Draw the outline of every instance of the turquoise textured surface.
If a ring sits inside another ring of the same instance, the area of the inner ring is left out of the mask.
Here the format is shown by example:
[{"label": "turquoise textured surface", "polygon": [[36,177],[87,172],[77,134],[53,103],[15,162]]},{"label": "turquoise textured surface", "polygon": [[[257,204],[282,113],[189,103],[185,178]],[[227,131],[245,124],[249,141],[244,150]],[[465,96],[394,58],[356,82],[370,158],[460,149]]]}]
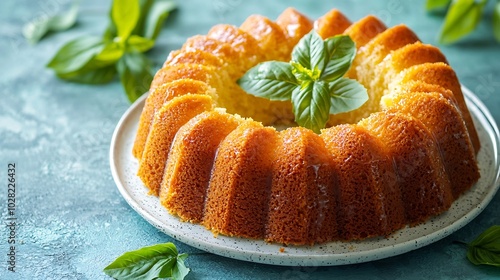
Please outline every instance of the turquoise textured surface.
[{"label": "turquoise textured surface", "polygon": [[[0,279],[109,279],[101,270],[123,252],[162,242],[174,242],[180,251],[190,254],[186,264],[193,270],[186,279],[500,279],[500,268],[472,265],[465,257],[466,249],[463,245],[455,244],[456,240],[468,242],[492,225],[500,225],[500,194],[496,195],[488,207],[468,225],[448,237],[426,247],[398,256],[362,264],[326,267],[290,267],[265,265],[235,260],[203,252],[175,240],[157,230],[132,210],[120,195],[111,176],[108,159],[110,139],[120,117],[130,105],[118,80],[106,85],[96,86],[70,83],[57,79],[51,70],[45,68],[46,63],[65,42],[84,34],[100,35],[106,26],[110,1],[82,0],[77,26],[68,31],[49,35],[37,45],[31,45],[22,37],[21,28],[26,22],[63,9],[70,1],[8,0],[0,2],[0,209],[3,224],[0,230]],[[496,121],[500,123],[500,82],[497,77],[500,70],[500,45],[494,41],[490,24],[491,11],[474,34],[457,44],[449,46],[440,46],[435,40],[443,17],[426,14],[423,1],[390,0],[386,1],[262,1],[218,0],[214,1],[186,0],[178,1],[179,9],[166,21],[155,48],[147,54],[159,68],[171,50],[178,49],[189,36],[206,33],[216,23],[241,24],[247,16],[256,13],[275,19],[288,5],[296,8],[311,18],[317,18],[333,8],[338,8],[354,21],[368,14],[375,14],[389,26],[404,23],[414,30],[423,42],[439,46],[455,70],[461,82],[470,89],[486,104]],[[16,163],[16,273],[8,271],[9,233],[8,199],[8,163]]]}]

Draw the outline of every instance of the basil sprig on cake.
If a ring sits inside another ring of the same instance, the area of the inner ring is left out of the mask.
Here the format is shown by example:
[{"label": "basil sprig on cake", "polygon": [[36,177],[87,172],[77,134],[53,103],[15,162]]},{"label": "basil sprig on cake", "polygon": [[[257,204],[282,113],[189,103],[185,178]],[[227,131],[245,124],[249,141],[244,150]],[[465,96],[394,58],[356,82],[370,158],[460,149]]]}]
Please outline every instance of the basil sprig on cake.
[{"label": "basil sprig on cake", "polygon": [[348,35],[339,35],[323,40],[316,31],[311,31],[300,40],[293,50],[291,62],[270,61],[261,63],[250,69],[237,81],[244,91],[255,96],[277,101],[291,100],[296,123],[317,133],[326,126],[330,114],[336,114],[356,110],[368,100],[367,90],[357,81],[343,77],[350,67],[356,54],[355,44]]}]

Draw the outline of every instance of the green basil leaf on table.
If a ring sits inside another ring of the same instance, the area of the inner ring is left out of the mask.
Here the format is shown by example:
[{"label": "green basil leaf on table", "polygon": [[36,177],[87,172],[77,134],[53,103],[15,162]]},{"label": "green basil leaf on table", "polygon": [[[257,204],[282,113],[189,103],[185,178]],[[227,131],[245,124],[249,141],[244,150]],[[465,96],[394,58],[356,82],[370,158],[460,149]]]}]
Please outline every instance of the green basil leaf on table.
[{"label": "green basil leaf on table", "polygon": [[49,32],[54,32],[66,30],[72,27],[76,23],[78,12],[78,4],[75,2],[68,11],[66,11],[50,16],[45,16],[34,20],[29,22],[23,26],[22,32],[24,37],[30,42],[34,44],[38,42],[44,36]]},{"label": "green basil leaf on table", "polygon": [[153,75],[150,61],[142,54],[137,52],[133,52],[124,54],[120,59],[117,64],[117,68],[120,78],[122,84],[126,92],[127,97],[131,102],[135,100],[148,90],[150,85],[153,78]]},{"label": "green basil leaf on table", "polygon": [[112,5],[111,16],[113,22],[116,27],[118,37],[120,41],[124,41],[130,36],[136,25],[140,15],[140,8],[138,0],[114,0]]},{"label": "green basil leaf on table", "polygon": [[292,73],[290,63],[274,61],[270,62],[262,63],[250,69],[243,77],[238,80],[238,84],[246,91],[258,97],[269,98],[267,99],[281,101],[290,100],[293,90],[300,85]]},{"label": "green basil leaf on table", "polygon": [[426,3],[425,7],[427,11],[433,12],[444,11],[447,9],[450,4],[452,0],[427,0]]},{"label": "green basil leaf on table", "polygon": [[482,264],[495,266],[500,267],[500,225],[496,225],[491,227],[484,232],[480,235],[473,241],[466,246],[468,246],[467,257],[473,264],[478,265]]},{"label": "green basil leaf on table", "polygon": [[132,35],[128,38],[127,43],[127,47],[131,48],[133,51],[144,52],[148,51],[150,49],[154,46],[154,41],[151,39],[146,38],[136,35]]},{"label": "green basil leaf on table", "polygon": [[188,256],[188,255],[184,253],[185,254],[181,254],[177,257],[176,264],[173,268],[172,271],[172,278],[174,279],[178,279],[180,280],[185,278],[190,271],[190,269],[186,266],[184,261]]},{"label": "green basil leaf on table", "polygon": [[494,35],[497,41],[500,42],[500,1],[497,1],[495,4],[493,14],[493,27]]},{"label": "green basil leaf on table", "polygon": [[134,29],[131,34],[143,36],[143,38],[145,34],[144,31],[144,26],[149,13],[151,12],[151,9],[153,5],[157,0],[139,0],[140,10],[140,15],[136,25]]},{"label": "green basil leaf on table", "polygon": [[171,277],[174,279],[182,280],[188,274],[190,270],[185,266],[184,262],[187,256],[186,254],[179,255],[175,245],[171,243],[165,243],[146,247],[133,251],[127,252],[122,255],[104,269],[104,271],[107,275],[117,279],[154,279]]},{"label": "green basil leaf on table", "polygon": [[87,63],[104,49],[104,44],[101,39],[102,38],[96,37],[84,36],[71,41],[64,45],[52,59],[48,64],[47,67],[51,68],[58,74],[64,74],[77,71],[84,67]]},{"label": "green basil leaf on table", "polygon": [[452,2],[445,18],[439,37],[439,41],[444,44],[453,43],[474,30],[478,24],[483,13],[484,7],[488,0],[457,0]]},{"label": "green basil leaf on table", "polygon": [[351,64],[355,57],[356,53],[356,47],[354,42],[348,36],[344,35],[340,35],[329,38],[325,40],[326,64],[321,74],[321,79],[328,81],[333,81],[338,79],[342,77],[349,69]]},{"label": "green basil leaf on table", "polygon": [[125,52],[125,46],[122,44],[118,42],[110,42],[105,45],[105,46],[102,51],[95,56],[93,60],[100,62],[100,65],[104,66],[107,65],[116,63],[123,55]]},{"label": "green basil leaf on table", "polygon": [[166,0],[158,0],[153,3],[151,10],[143,14],[147,15],[144,20],[144,25],[141,30],[141,32],[137,34],[155,41],[159,34],[164,21],[169,15],[172,11],[176,9],[176,5],[175,2]]},{"label": "green basil leaf on table", "polygon": [[357,81],[346,78],[342,78],[337,81],[330,84],[331,102],[330,112],[331,114],[347,112],[358,108],[364,104],[368,99],[368,95],[366,89]]},{"label": "green basil leaf on table", "polygon": [[117,71],[115,65],[111,65],[103,67],[94,69],[83,69],[75,72],[63,74],[58,74],[58,77],[73,82],[88,84],[104,84],[109,82],[113,80]]}]

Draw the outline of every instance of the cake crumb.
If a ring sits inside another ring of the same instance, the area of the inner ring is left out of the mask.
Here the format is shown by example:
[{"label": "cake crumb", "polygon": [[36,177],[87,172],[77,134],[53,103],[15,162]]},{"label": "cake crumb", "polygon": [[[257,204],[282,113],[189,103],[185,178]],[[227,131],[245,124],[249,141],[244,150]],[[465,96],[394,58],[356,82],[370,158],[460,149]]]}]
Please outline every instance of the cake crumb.
[{"label": "cake crumb", "polygon": [[284,253],[285,252],[285,248],[284,247],[280,247],[279,250],[280,253]]}]

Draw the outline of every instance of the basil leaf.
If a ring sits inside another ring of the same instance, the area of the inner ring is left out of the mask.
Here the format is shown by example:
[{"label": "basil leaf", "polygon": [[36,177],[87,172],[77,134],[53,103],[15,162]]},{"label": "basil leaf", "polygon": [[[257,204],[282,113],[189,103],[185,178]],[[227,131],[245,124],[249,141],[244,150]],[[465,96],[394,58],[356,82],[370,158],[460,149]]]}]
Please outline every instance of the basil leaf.
[{"label": "basil leaf", "polygon": [[175,246],[171,243],[166,243],[145,247],[138,250],[127,252],[118,258],[104,269],[104,271],[107,275],[117,279],[152,279],[172,277],[175,279],[183,279],[189,271],[189,269],[185,267],[184,261],[187,255],[185,254],[179,255]]},{"label": "basil leaf", "polygon": [[177,257],[177,262],[175,267],[173,268],[172,273],[172,278],[177,279],[184,279],[190,271],[190,269],[186,267],[186,266],[184,262],[188,255],[186,254],[182,254]]},{"label": "basil leaf", "polygon": [[115,65],[111,65],[100,68],[76,71],[71,73],[57,74],[59,78],[61,78],[73,82],[88,84],[102,84],[110,82],[114,77],[116,73],[116,69]]},{"label": "basil leaf", "polygon": [[312,31],[303,37],[294,48],[292,54],[292,61],[296,62],[306,68],[314,71],[316,69],[322,70],[324,65],[325,57],[324,48],[325,48],[323,40],[317,32]]},{"label": "basil leaf", "polygon": [[494,35],[497,41],[500,42],[500,1],[497,1],[497,3],[495,5],[493,13],[493,27]]},{"label": "basil leaf", "polygon": [[109,42],[109,43],[105,45],[104,49],[92,59],[101,62],[101,65],[106,65],[113,64],[119,60],[123,55],[125,51],[123,44],[121,44],[117,42]]},{"label": "basil leaf", "polygon": [[69,42],[61,48],[48,64],[47,67],[54,69],[57,74],[61,74],[73,72],[79,70],[83,67],[94,57],[103,50],[104,44],[100,38],[96,37],[87,37],[89,36],[76,39]]},{"label": "basil leaf", "polygon": [[244,76],[240,78],[237,82],[242,89],[248,93],[258,97],[266,98],[272,100],[280,100],[282,101],[291,99],[292,91],[300,85],[292,73],[291,64],[283,62],[273,61],[271,62],[265,62],[257,65],[246,72]]},{"label": "basil leaf", "polygon": [[150,39],[138,36],[139,35],[131,35],[128,40],[127,43],[128,47],[135,51],[144,52],[150,49],[154,46],[154,41]]},{"label": "basil leaf", "polygon": [[351,111],[356,109],[363,105],[368,99],[368,95],[365,87],[355,80],[344,78],[342,78],[337,81],[329,84],[329,89],[331,101],[330,114],[336,114]]},{"label": "basil leaf", "polygon": [[125,90],[128,98],[132,102],[138,98],[144,93],[149,90],[149,87],[153,78],[153,76],[149,60],[142,54],[137,52],[133,52],[131,53],[127,53],[121,57],[117,64],[117,69],[120,76],[120,79]]},{"label": "basil leaf", "polygon": [[432,12],[445,11],[448,7],[451,1],[452,0],[428,0],[426,1],[426,5],[425,7],[427,11]]},{"label": "basil leaf", "polygon": [[140,7],[138,0],[114,0],[112,6],[111,13],[111,17],[114,24],[117,30],[117,34],[121,41],[125,41],[130,35],[132,31],[135,27],[139,18]]},{"label": "basil leaf", "polygon": [[176,9],[176,5],[175,2],[166,0],[156,0],[152,6],[151,10],[146,12],[146,11],[142,12],[146,15],[143,29],[139,34],[144,37],[154,40],[156,40],[157,36],[158,36],[164,21],[172,11]]},{"label": "basil leaf", "polygon": [[491,227],[484,232],[476,239],[469,244],[468,245],[467,257],[473,264],[478,265],[482,264],[495,266],[500,267],[500,225],[496,225]]},{"label": "basil leaf", "polygon": [[302,66],[302,65],[296,62],[292,61],[291,60],[290,64],[292,67],[292,72],[293,74],[299,82],[303,83],[304,82],[309,82],[318,80],[321,74],[321,71],[317,68],[314,69],[316,70],[311,70]]},{"label": "basil leaf", "polygon": [[155,0],[139,0],[140,9],[140,13],[139,18],[135,27],[131,34],[142,36],[144,37],[144,29],[145,23],[149,13],[150,13],[152,7],[155,2]]},{"label": "basil leaf", "polygon": [[22,32],[25,38],[32,43],[36,43],[46,34],[51,31],[61,31],[66,30],[72,27],[76,22],[78,11],[78,4],[75,2],[68,11],[62,12],[59,14],[38,18],[24,25]]},{"label": "basil leaf", "polygon": [[329,89],[328,84],[322,81],[315,81],[313,82],[305,83],[299,88],[295,89],[292,93],[292,101],[295,120],[299,125],[312,130],[317,133],[320,133],[320,129],[324,128],[329,117],[330,100],[329,95]]},{"label": "basil leaf", "polygon": [[474,30],[478,24],[483,12],[484,7],[488,0],[457,0],[452,2],[445,19],[442,29],[439,35],[439,42],[445,44],[453,43]]},{"label": "basil leaf", "polygon": [[338,35],[325,40],[325,66],[321,74],[321,79],[330,82],[338,79],[342,77],[349,69],[356,54],[356,48],[355,44],[349,36],[343,35]]}]

